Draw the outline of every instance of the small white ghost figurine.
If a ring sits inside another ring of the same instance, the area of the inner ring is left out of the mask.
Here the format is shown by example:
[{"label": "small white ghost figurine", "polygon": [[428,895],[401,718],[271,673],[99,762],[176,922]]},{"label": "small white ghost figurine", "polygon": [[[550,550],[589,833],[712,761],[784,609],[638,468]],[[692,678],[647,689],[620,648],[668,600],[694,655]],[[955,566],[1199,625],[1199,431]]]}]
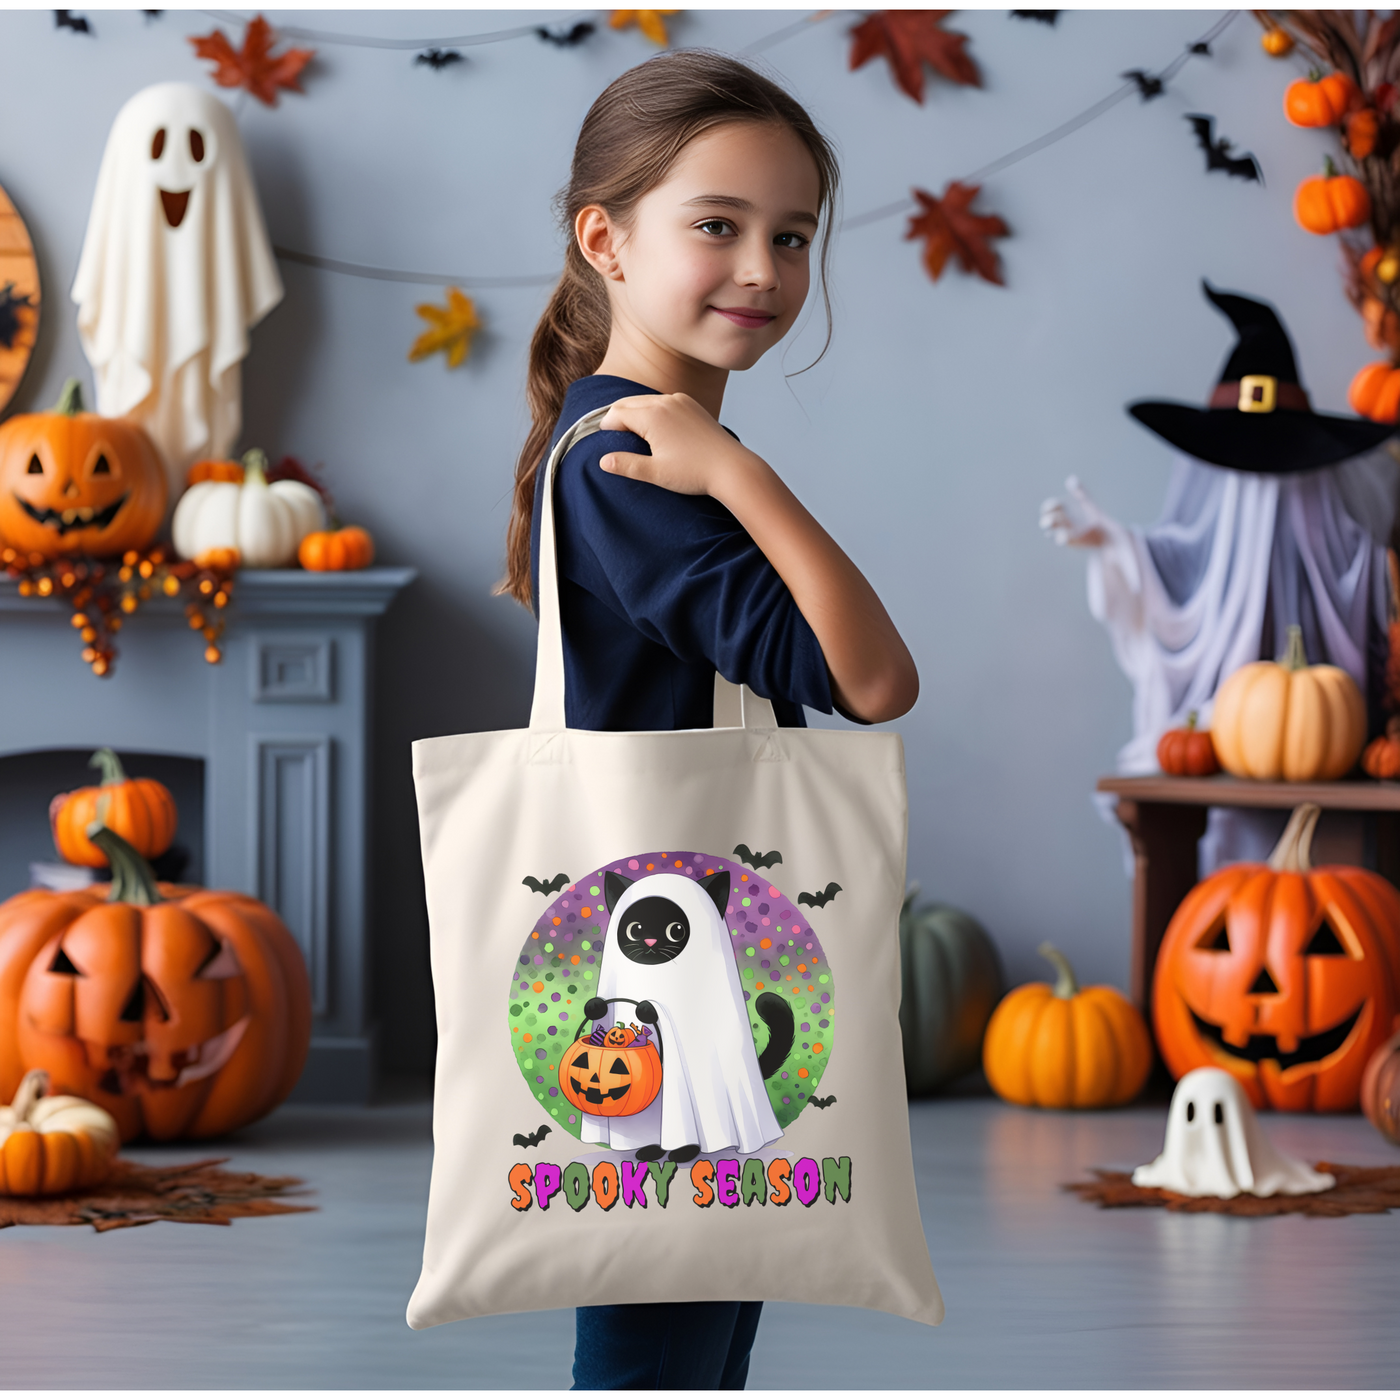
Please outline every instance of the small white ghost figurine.
[{"label": "small white ghost figurine", "polygon": [[1163,1152],[1154,1162],[1134,1169],[1132,1180],[1136,1186],[1163,1188],[1190,1196],[1215,1196],[1228,1199],[1246,1192],[1263,1198],[1277,1194],[1297,1195],[1326,1190],[1336,1184],[1333,1175],[1317,1172],[1275,1148],[1261,1128],[1243,1088],[1226,1070],[1204,1067],[1187,1073],[1178,1083],[1171,1102]]},{"label": "small white ghost figurine", "polygon": [[282,299],[283,289],[235,121],[226,104],[194,85],[171,82],[142,89],[121,108],[111,129],[99,171],[88,227],[72,292],[82,345],[95,373],[97,410],[105,416],[128,416],[145,428],[160,449],[170,478],[172,503],[184,488],[186,468],[196,459],[228,456],[241,430],[241,362],[249,349],[248,330]]}]

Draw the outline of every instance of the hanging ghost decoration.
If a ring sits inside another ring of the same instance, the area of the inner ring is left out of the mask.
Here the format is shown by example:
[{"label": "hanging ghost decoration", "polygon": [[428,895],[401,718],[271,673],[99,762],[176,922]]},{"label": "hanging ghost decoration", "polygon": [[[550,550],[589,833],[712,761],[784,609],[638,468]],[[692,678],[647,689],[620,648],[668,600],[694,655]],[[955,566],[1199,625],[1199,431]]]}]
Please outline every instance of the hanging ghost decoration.
[{"label": "hanging ghost decoration", "polygon": [[125,416],[142,425],[160,449],[170,481],[172,503],[184,487],[185,470],[197,459],[229,456],[241,429],[241,363],[249,348],[248,331],[283,297],[283,289],[233,114],[219,99],[188,83],[163,83],[138,91],[117,114],[104,152],[72,296],[78,307],[79,336],[95,374],[98,412],[108,417]]},{"label": "hanging ghost decoration", "polygon": [[1191,1196],[1215,1196],[1227,1199],[1246,1193],[1265,1198],[1277,1194],[1297,1195],[1326,1190],[1337,1184],[1333,1175],[1313,1171],[1306,1164],[1279,1151],[1267,1138],[1241,1085],[1225,1070],[1204,1067],[1187,1073],[1178,1083],[1171,1102],[1163,1153],[1151,1163],[1135,1169],[1131,1178],[1136,1186],[1162,1188]]}]

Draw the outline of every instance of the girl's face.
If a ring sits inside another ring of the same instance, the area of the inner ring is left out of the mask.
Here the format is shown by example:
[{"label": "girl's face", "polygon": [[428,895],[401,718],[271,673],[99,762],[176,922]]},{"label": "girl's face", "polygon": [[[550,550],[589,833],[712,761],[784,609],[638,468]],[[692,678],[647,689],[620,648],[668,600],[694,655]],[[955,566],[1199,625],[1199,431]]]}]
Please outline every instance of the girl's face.
[{"label": "girl's face", "polygon": [[584,250],[606,278],[612,306],[614,343],[620,337],[649,359],[659,353],[726,371],[748,369],[794,325],[810,286],[811,245],[817,230],[820,188],[816,164],[802,141],[786,126],[741,122],[717,128],[693,140],[679,156],[664,182],[642,197],[626,230],[616,227],[597,206],[580,216],[579,231]]}]

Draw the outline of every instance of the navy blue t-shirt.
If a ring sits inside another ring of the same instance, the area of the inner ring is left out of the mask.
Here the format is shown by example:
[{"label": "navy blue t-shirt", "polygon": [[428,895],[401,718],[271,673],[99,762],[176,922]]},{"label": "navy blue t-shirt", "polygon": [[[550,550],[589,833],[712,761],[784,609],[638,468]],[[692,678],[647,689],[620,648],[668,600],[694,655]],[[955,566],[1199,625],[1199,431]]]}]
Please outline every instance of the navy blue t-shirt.
[{"label": "navy blue t-shirt", "polygon": [[[832,707],[829,676],[820,645],[780,577],[729,510],[709,496],[690,496],[603,471],[598,460],[613,451],[650,455],[646,442],[632,433],[596,432],[572,447],[556,470],[554,498],[566,684],[566,722],[570,728],[617,731],[704,728],[713,724],[714,671],[772,701],[780,725],[805,726],[802,705],[830,714]],[[575,381],[568,391],[550,447],[585,413],[625,397],[658,392],[620,377],[595,375]],[[538,599],[539,529],[544,471],[537,478],[532,534],[532,574]]]}]

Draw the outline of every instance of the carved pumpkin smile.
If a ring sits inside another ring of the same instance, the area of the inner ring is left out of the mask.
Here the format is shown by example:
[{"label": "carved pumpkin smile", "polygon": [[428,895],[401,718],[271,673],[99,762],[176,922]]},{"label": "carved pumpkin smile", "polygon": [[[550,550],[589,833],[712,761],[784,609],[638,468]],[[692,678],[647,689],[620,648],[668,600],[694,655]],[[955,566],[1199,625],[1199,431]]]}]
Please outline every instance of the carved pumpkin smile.
[{"label": "carved pumpkin smile", "polygon": [[167,223],[172,229],[180,226],[186,214],[191,193],[191,188],[180,191],[168,191],[163,188],[158,188],[164,213]]},{"label": "carved pumpkin smile", "polygon": [[124,493],[117,499],[104,508],[96,509],[90,506],[72,507],[59,511],[47,506],[38,506],[16,493],[15,498],[25,514],[37,524],[57,531],[60,536],[71,530],[92,529],[102,530],[110,526],[128,499],[130,493]]},{"label": "carved pumpkin smile", "polygon": [[1222,1027],[1213,1024],[1188,1007],[1196,1029],[1201,1037],[1225,1055],[1258,1064],[1264,1061],[1275,1061],[1282,1072],[1301,1064],[1317,1064],[1344,1047],[1360,1017],[1362,1007],[1342,1022],[1327,1030],[1298,1038],[1296,1048],[1291,1051],[1280,1051],[1277,1037],[1270,1034],[1251,1034],[1244,1046],[1235,1046],[1225,1040]]},{"label": "carved pumpkin smile", "polygon": [[251,1022],[251,1015],[246,1015],[224,1031],[202,1042],[161,1056],[176,1073],[171,1077],[158,1077],[151,1073],[151,1059],[158,1047],[147,1041],[101,1047],[87,1046],[89,1060],[96,1054],[110,1065],[98,1082],[99,1089],[112,1094],[135,1094],[152,1088],[179,1088],[215,1074],[231,1059]]}]

